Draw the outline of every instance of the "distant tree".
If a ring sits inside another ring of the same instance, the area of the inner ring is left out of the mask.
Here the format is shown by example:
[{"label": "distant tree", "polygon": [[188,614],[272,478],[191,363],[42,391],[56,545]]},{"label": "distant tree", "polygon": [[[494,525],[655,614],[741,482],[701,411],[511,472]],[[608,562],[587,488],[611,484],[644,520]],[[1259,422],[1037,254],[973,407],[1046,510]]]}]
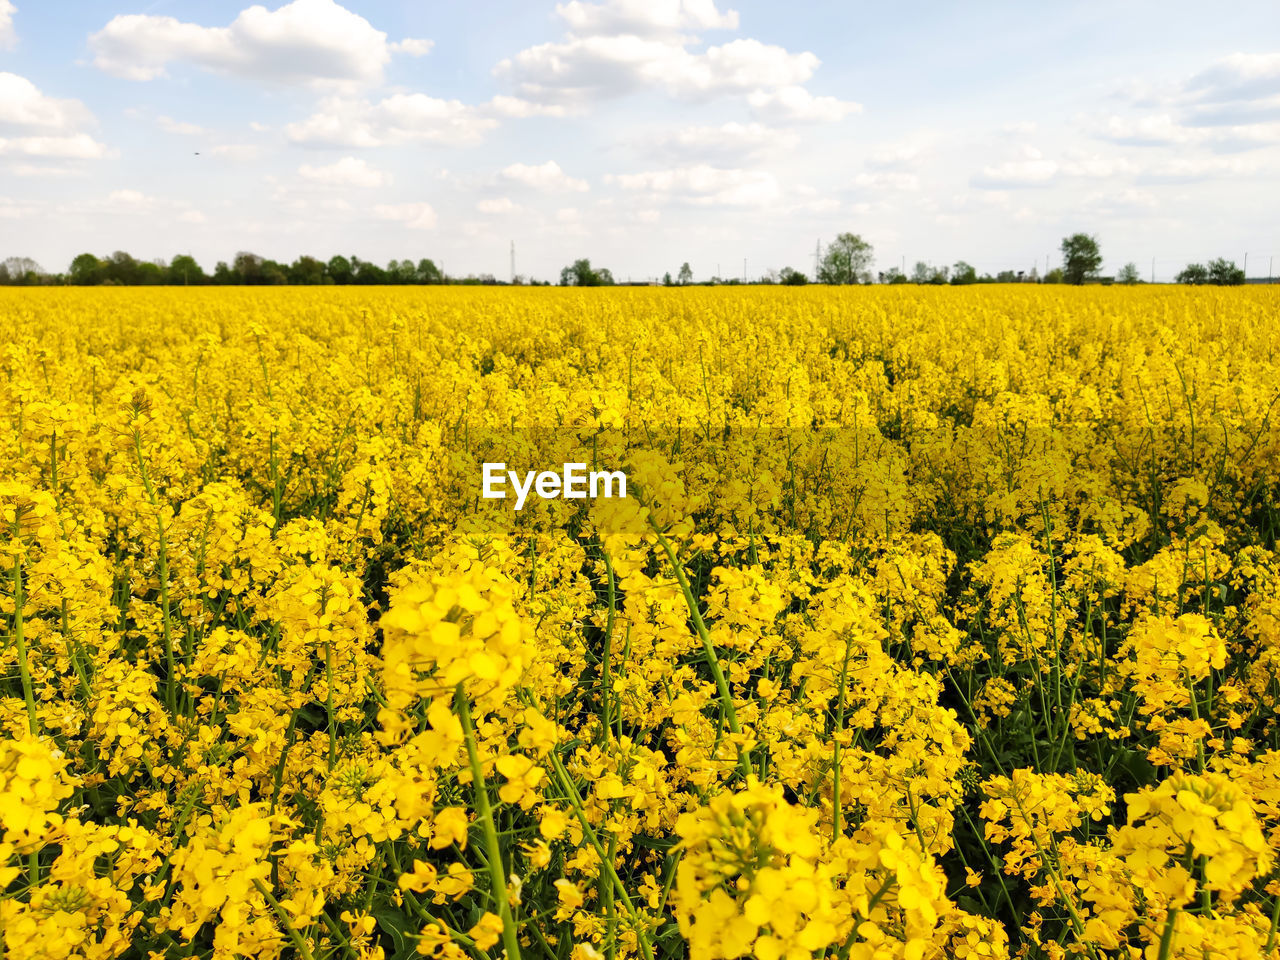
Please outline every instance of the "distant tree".
[{"label": "distant tree", "polygon": [[264,259],[261,264],[260,283],[266,285],[284,285],[288,283],[288,267],[271,259]]},{"label": "distant tree", "polygon": [[664,273],[663,280],[663,285],[668,287],[673,285],[673,280],[670,271]]},{"label": "distant tree", "polygon": [[1244,270],[1238,267],[1234,261],[1229,261],[1222,258],[1218,258],[1208,263],[1209,282],[1216,285],[1240,285],[1245,283],[1245,275]]},{"label": "distant tree", "polygon": [[352,283],[367,285],[382,284],[387,281],[387,272],[373,262],[361,260],[353,256],[351,260],[352,268]]},{"label": "distant tree", "polygon": [[677,277],[677,282],[681,285],[687,285],[693,281],[693,275],[689,262],[683,262],[679,270]]},{"label": "distant tree", "polygon": [[1114,281],[1119,284],[1130,285],[1134,285],[1140,283],[1141,279],[1139,271],[1135,263],[1129,262],[1122,267],[1117,273]]},{"label": "distant tree", "polygon": [[439,284],[445,281],[443,273],[431,259],[423,258],[418,263],[416,270],[417,278],[417,282],[421,284]]},{"label": "distant tree", "polygon": [[1190,263],[1175,278],[1176,283],[1192,285],[1202,285],[1210,282],[1210,274],[1208,268],[1198,263]]},{"label": "distant tree", "polygon": [[92,285],[101,283],[104,278],[104,266],[102,262],[96,255],[89,253],[83,253],[74,258],[69,267],[68,278],[71,283],[77,285]]},{"label": "distant tree", "polygon": [[239,251],[235,256],[232,263],[231,271],[236,279],[232,282],[249,285],[255,285],[263,282],[263,258],[256,254],[245,251]]},{"label": "distant tree", "polygon": [[892,267],[887,270],[880,272],[878,276],[879,281],[884,284],[899,284],[911,282],[909,277],[896,267]]},{"label": "distant tree", "polygon": [[196,260],[191,255],[181,254],[174,257],[166,271],[166,282],[175,285],[196,285],[205,283],[208,279]]},{"label": "distant tree", "polygon": [[828,247],[817,273],[818,282],[830,284],[870,283],[870,267],[873,255],[873,247],[858,235],[846,232],[838,235]]},{"label": "distant tree", "polygon": [[779,273],[779,283],[783,285],[796,286],[806,285],[808,282],[808,277],[803,273],[788,266],[783,268]]},{"label": "distant tree", "polygon": [[287,271],[289,283],[301,285],[318,285],[324,283],[327,273],[325,263],[313,257],[304,255],[296,259],[290,266]]},{"label": "distant tree", "polygon": [[945,267],[935,268],[924,262],[917,262],[914,266],[911,277],[911,283],[939,285],[948,283],[949,268]]},{"label": "distant tree", "polygon": [[1043,282],[1047,284],[1060,284],[1064,282],[1064,273],[1061,268],[1055,267],[1048,271],[1044,277]]},{"label": "distant tree", "polygon": [[335,284],[349,284],[352,280],[353,269],[349,259],[340,255],[335,255],[327,262],[326,271]]},{"label": "distant tree", "polygon": [[389,282],[401,284],[412,284],[417,282],[417,269],[411,259],[406,259],[399,261],[393,260],[388,264],[387,275]]},{"label": "distant tree", "polygon": [[997,273],[995,280],[998,283],[1012,283],[1017,282],[1017,274],[1012,270],[1002,270]]},{"label": "distant tree", "polygon": [[44,282],[47,276],[40,264],[32,259],[25,257],[9,257],[0,264],[7,278],[4,282],[20,285],[35,285]]},{"label": "distant tree", "polygon": [[1064,264],[1063,275],[1065,282],[1080,285],[1087,280],[1096,278],[1102,262],[1102,258],[1097,238],[1080,232],[1063,239],[1061,246]]},{"label": "distant tree", "polygon": [[613,285],[614,281],[611,273],[608,269],[594,270],[588,258],[577,259],[573,264],[562,269],[560,276],[560,286],[590,286]]},{"label": "distant tree", "polygon": [[116,284],[131,285],[139,282],[138,262],[129,254],[123,251],[115,251],[106,260],[104,264],[104,281],[109,281]]},{"label": "distant tree", "polygon": [[140,285],[162,285],[166,279],[166,267],[157,262],[138,262],[135,282]]},{"label": "distant tree", "polygon": [[950,282],[954,285],[964,285],[976,283],[978,279],[976,271],[974,267],[964,261],[957,261],[952,268]]}]

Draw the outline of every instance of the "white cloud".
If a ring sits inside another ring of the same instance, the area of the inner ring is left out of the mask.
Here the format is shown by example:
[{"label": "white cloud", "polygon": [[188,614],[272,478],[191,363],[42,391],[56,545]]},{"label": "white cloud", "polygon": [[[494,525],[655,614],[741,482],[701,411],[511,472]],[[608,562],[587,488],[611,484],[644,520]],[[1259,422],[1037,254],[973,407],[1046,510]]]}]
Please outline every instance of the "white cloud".
[{"label": "white cloud", "polygon": [[902,144],[885,144],[873,150],[867,160],[867,166],[872,168],[893,170],[914,167],[922,157],[922,149],[914,144],[904,143]]},{"label": "white cloud", "polygon": [[9,0],[0,0],[0,48],[10,48],[16,45],[17,37],[13,24],[13,17],[16,11],[15,5]]},{"label": "white cloud", "polygon": [[578,35],[601,34],[629,34],[641,36],[676,33],[688,30],[737,30],[739,19],[737,10],[718,11],[714,0],[610,0],[604,3],[586,3],[573,0],[556,6],[556,11],[567,23],[571,31]]},{"label": "white cloud", "polygon": [[589,184],[584,180],[568,176],[555,161],[551,160],[539,165],[529,165],[521,163],[512,164],[502,170],[500,175],[503,180],[521,184],[542,191],[567,191],[584,192],[589,190]]},{"label": "white cloud", "polygon": [[155,206],[155,198],[146,195],[139,191],[131,189],[122,189],[110,192],[105,202],[109,205],[136,210],[139,208]]},{"label": "white cloud", "polygon": [[400,223],[408,229],[417,230],[429,230],[435,228],[437,221],[436,213],[430,205],[424,202],[415,203],[381,204],[374,207],[374,215],[382,220]]},{"label": "white cloud", "polygon": [[493,198],[483,199],[478,202],[476,207],[480,212],[488,214],[503,214],[512,212],[519,208],[508,197],[501,197],[499,198]]},{"label": "white cloud", "polygon": [[65,130],[87,123],[91,120],[91,115],[80,101],[71,99],[58,99],[44,95],[32,82],[21,76],[8,72],[0,72],[0,125]]},{"label": "white cloud", "polygon": [[920,188],[919,177],[913,173],[897,171],[876,171],[878,172],[858,174],[854,179],[854,185],[860,188],[872,190],[879,192],[917,192]]},{"label": "white cloud", "polygon": [[85,171],[82,167],[73,165],[58,165],[46,163],[15,163],[6,167],[5,171],[13,176],[26,177],[55,178],[64,178],[81,177],[85,175]]},{"label": "white cloud", "polygon": [[1280,93],[1280,53],[1258,54],[1234,53],[1218,60],[1188,80],[1184,89],[1198,100],[1205,102],[1223,102],[1266,98]]},{"label": "white cloud", "polygon": [[1003,133],[1018,136],[1030,136],[1034,134],[1038,131],[1038,125],[1036,121],[1013,121],[1003,125],[1001,129]]},{"label": "white cloud", "polygon": [[694,166],[630,174],[612,175],[606,178],[610,182],[616,183],[625,190],[645,193],[655,200],[676,200],[699,206],[741,206],[762,207],[776,203],[781,198],[781,190],[773,174],[763,171],[715,168],[708,165]]},{"label": "white cloud", "polygon": [[500,95],[492,98],[485,106],[488,112],[497,116],[521,119],[536,116],[562,117],[567,115],[568,111],[563,105],[538,103],[515,97]]},{"label": "white cloud", "polygon": [[368,188],[379,187],[389,182],[390,177],[382,171],[369,165],[365,160],[352,157],[345,157],[329,165],[319,166],[304,164],[298,170],[299,175],[305,180],[323,185]]},{"label": "white cloud", "polygon": [[787,85],[771,91],[757,90],[748,95],[748,103],[756,117],[775,123],[834,123],[851,114],[861,113],[862,106],[856,102],[842,101],[832,96],[815,96],[800,85]]},{"label": "white cloud", "polygon": [[421,141],[450,145],[465,145],[477,143],[485,132],[497,126],[497,121],[485,115],[478,109],[455,100],[442,100],[419,93],[393,95],[375,103],[365,100],[331,97],[322,101],[317,111],[305,120],[287,125],[284,132],[290,141],[302,144],[367,148]]},{"label": "white cloud", "polygon": [[1158,84],[1134,82],[1123,87],[1118,95],[1134,106],[1148,109],[1158,106],[1159,112],[1138,116],[1110,115],[1093,123],[1094,135],[1103,140],[1133,145],[1159,147],[1203,146],[1218,151],[1248,150],[1280,143],[1280,53],[1256,54],[1237,53],[1221,58],[1182,82]]},{"label": "white cloud", "polygon": [[1167,113],[1134,118],[1127,118],[1116,115],[1109,116],[1099,134],[1102,138],[1113,142],[1140,146],[1167,145],[1180,145],[1203,142],[1207,135],[1205,132],[1187,128]]},{"label": "white cloud", "polygon": [[207,222],[207,217],[202,212],[194,210],[187,210],[178,217],[181,222],[195,224],[203,224]]},{"label": "white cloud", "polygon": [[[252,80],[284,84],[377,84],[396,47],[364,18],[331,0],[294,0],[274,10],[256,4],[242,11],[228,27],[208,27],[170,17],[138,14],[116,16],[88,39],[96,66],[109,74],[143,82],[164,76],[169,63],[188,62],[206,69]],[[424,41],[401,41],[404,52],[415,53]]]},{"label": "white cloud", "polygon": [[196,124],[176,120],[164,115],[156,116],[156,123],[163,131],[184,136],[203,136],[208,132],[202,127]]},{"label": "white cloud", "polygon": [[0,219],[23,219],[35,214],[36,209],[33,205],[20,201],[16,201],[8,197],[0,196]]},{"label": "white cloud", "polygon": [[[1280,122],[1239,124],[1211,122],[1206,118],[1192,115],[1190,122],[1168,113],[1134,118],[1127,118],[1112,114],[1097,130],[1097,137],[1111,142],[1136,146],[1169,147],[1203,146],[1219,150],[1246,149],[1280,143]],[[1226,120],[1224,114],[1214,119]],[[1275,115],[1280,118],[1280,108]]]},{"label": "white cloud", "polygon": [[1061,171],[1068,176],[1095,179],[1108,179],[1136,173],[1141,169],[1140,165],[1126,157],[1110,157],[1098,154],[1089,154],[1077,152],[1064,159]]},{"label": "white cloud", "polygon": [[787,150],[794,148],[799,140],[794,133],[778,130],[757,122],[748,123],[729,122],[716,126],[689,126],[652,135],[641,140],[637,138],[633,143],[644,146],[651,152],[701,160],[710,159],[738,160],[773,148]]},{"label": "white cloud", "polygon": [[236,162],[249,162],[258,158],[262,152],[261,147],[251,144],[222,144],[213,146],[208,152],[209,154]]},{"label": "white cloud", "polygon": [[1054,161],[1047,158],[1035,147],[1027,146],[1022,149],[1020,158],[984,167],[980,176],[973,178],[972,184],[979,188],[1041,186],[1052,180],[1059,170],[1059,165]]},{"label": "white cloud", "polygon": [[0,156],[21,156],[39,158],[86,160],[102,158],[108,154],[107,148],[87,134],[79,134],[52,136],[30,136],[10,138],[0,138]]},{"label": "white cloud", "polygon": [[538,102],[565,103],[586,103],[656,87],[681,99],[706,99],[723,95],[745,93],[756,89],[799,84],[809,79],[820,62],[812,53],[795,53],[752,39],[737,39],[697,54],[686,49],[684,40],[665,40],[628,35],[571,37],[562,42],[537,45],[499,63],[494,73],[515,83],[521,97]]},{"label": "white cloud", "polygon": [[1186,183],[1233,176],[1247,176],[1260,170],[1260,160],[1248,157],[1211,155],[1196,157],[1175,157],[1152,164],[1139,175],[1140,182]]},{"label": "white cloud", "polygon": [[1131,214],[1143,214],[1157,209],[1160,205],[1158,197],[1149,191],[1133,188],[1125,188],[1120,190],[1099,192],[1086,196],[1082,202],[1083,207],[1093,209],[1102,215]]},{"label": "white cloud", "polygon": [[417,57],[426,56],[434,48],[434,41],[420,38],[406,38],[390,45],[390,49],[394,52]]}]

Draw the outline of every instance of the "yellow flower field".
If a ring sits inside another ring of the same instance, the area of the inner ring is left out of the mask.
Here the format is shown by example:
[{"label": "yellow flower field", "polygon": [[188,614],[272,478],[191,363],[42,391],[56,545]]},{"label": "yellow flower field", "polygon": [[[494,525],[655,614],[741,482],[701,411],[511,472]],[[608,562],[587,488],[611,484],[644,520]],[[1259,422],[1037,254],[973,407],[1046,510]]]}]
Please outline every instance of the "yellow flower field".
[{"label": "yellow flower field", "polygon": [[[2,693],[0,700],[0,937],[11,958],[547,958],[1182,958],[1280,957],[1280,296],[1274,288],[873,287],[869,288],[567,289],[387,288],[0,290],[0,472]],[[581,459],[628,473],[628,499],[482,501],[481,464],[499,459],[522,471]]]}]

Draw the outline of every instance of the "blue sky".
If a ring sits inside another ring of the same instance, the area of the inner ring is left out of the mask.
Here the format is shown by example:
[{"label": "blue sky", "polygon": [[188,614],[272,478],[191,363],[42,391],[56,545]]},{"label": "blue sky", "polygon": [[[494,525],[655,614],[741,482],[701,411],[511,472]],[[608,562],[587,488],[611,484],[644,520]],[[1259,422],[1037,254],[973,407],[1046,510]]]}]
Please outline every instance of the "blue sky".
[{"label": "blue sky", "polygon": [[452,273],[507,273],[513,240],[519,273],[547,279],[580,255],[633,279],[658,276],[688,260],[698,278],[792,267],[811,270],[815,242],[848,229],[874,244],[878,268],[965,259],[986,272],[1056,264],[1061,236],[1081,229],[1099,235],[1108,272],[1131,260],[1165,280],[1190,260],[1249,255],[1249,275],[1264,275],[1280,243],[1276,226],[1280,176],[1280,36],[1273,4],[1109,3],[725,3],[706,0],[491,2],[266,1],[0,0],[0,257],[25,254],[58,271],[78,252],[123,249],[148,260],[192,252],[207,268],[243,249],[278,259],[353,253],[373,260],[430,256]]}]

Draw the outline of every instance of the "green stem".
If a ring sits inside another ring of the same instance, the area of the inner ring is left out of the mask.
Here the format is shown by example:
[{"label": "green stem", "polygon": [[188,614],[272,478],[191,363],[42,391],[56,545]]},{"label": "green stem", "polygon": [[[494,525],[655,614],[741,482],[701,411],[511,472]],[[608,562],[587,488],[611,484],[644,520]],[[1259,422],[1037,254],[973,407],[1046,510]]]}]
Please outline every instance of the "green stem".
[{"label": "green stem", "polygon": [[[39,725],[37,716],[30,671],[28,650],[25,639],[23,607],[24,603],[24,595],[21,553],[15,553],[13,576],[14,602],[14,614],[12,631],[18,653],[20,675],[28,717],[30,733],[34,736],[39,736]],[[15,517],[14,531],[16,540],[19,534],[20,522],[19,518]]]},{"label": "green stem", "polygon": [[[732,733],[740,736],[741,730],[730,690],[719,662],[719,658],[682,567],[669,540],[660,531],[651,513],[648,520],[667,556],[684,597],[690,616],[703,647],[705,659],[715,681],[720,701]],[[745,752],[740,752],[738,760],[744,777],[751,776],[750,758]]]},{"label": "green stem", "polygon": [[632,923],[641,953],[646,960],[654,960],[653,951],[631,899],[615,869],[612,858],[609,858],[587,816],[577,789],[558,755],[552,751],[550,757],[555,774],[563,789],[588,840],[600,858],[603,870],[607,872]]},{"label": "green stem", "polygon": [[1175,935],[1175,924],[1178,908],[1172,908],[1169,912],[1162,933],[1159,948],[1158,960],[1167,960],[1171,953]]},{"label": "green stem", "polygon": [[311,952],[306,942],[290,921],[287,913],[261,880],[254,878],[253,882],[254,886],[272,908],[301,957],[305,960],[313,960]]},{"label": "green stem", "polygon": [[503,924],[503,940],[507,960],[519,960],[521,955],[515,924],[511,915],[507,894],[507,882],[499,843],[482,768],[478,753],[468,697],[461,682],[455,690],[454,703],[464,732],[477,814],[482,829],[492,896]]},{"label": "green stem", "polygon": [[608,597],[609,604],[601,665],[602,673],[601,714],[603,746],[607,748],[611,722],[611,689],[612,685],[611,670],[612,638],[616,615],[616,582],[614,573],[607,553],[602,553],[607,575]]}]

